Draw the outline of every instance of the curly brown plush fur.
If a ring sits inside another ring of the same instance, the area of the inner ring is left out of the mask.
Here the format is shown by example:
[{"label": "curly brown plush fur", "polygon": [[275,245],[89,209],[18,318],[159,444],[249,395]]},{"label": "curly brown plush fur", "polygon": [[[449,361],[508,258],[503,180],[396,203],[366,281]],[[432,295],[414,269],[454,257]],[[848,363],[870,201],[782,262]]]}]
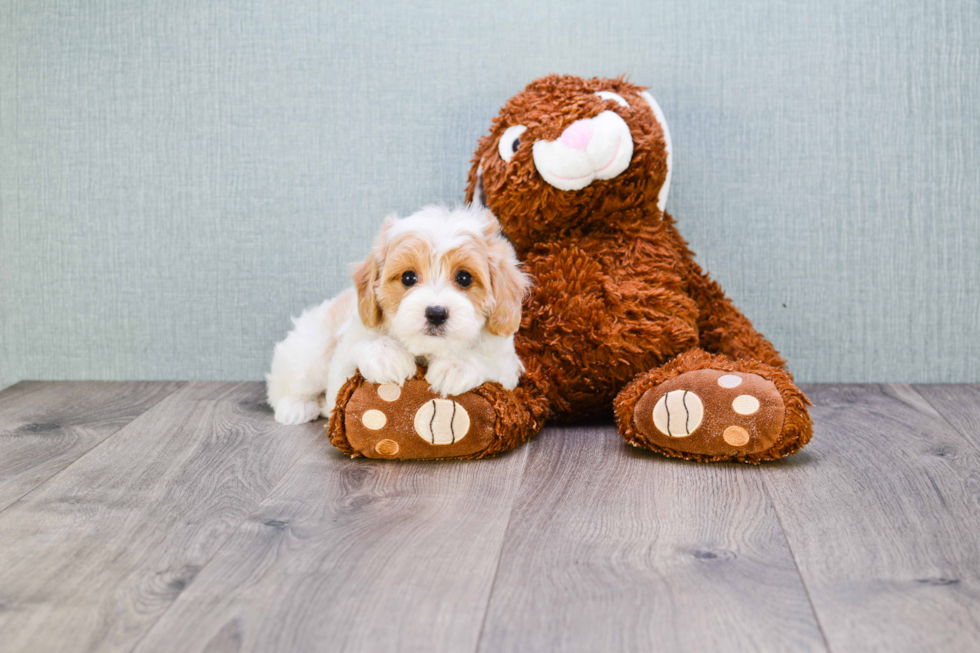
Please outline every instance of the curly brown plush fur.
[{"label": "curly brown plush fur", "polygon": [[361,455],[351,446],[347,437],[346,420],[346,412],[341,408],[346,407],[354,393],[361,387],[366,380],[358,373],[346,383],[339,392],[336,400],[335,409],[332,413],[327,425],[327,436],[335,447],[348,455],[357,456]]},{"label": "curly brown plush fur", "polygon": [[[485,198],[534,280],[534,289],[526,302],[515,347],[529,369],[515,395],[532,407],[522,429],[536,431],[547,417],[563,421],[608,415],[615,403],[620,431],[629,442],[675,456],[708,460],[763,461],[796,453],[809,440],[812,429],[804,395],[797,389],[776,350],[733,305],[716,282],[701,270],[671,217],[657,207],[657,196],[668,174],[664,129],[640,94],[644,89],[623,79],[588,79],[552,75],[533,82],[504,105],[487,136],[481,139],[469,175],[466,201]],[[643,393],[675,375],[706,368],[750,372],[774,382],[785,405],[785,422],[773,445],[762,453],[703,455],[655,445],[638,433],[630,415]],[[579,191],[563,191],[547,183],[536,170],[531,146],[538,140],[555,141],[571,123],[604,111],[615,111],[628,125],[635,145],[628,169],[612,179],[595,181]],[[527,127],[512,158],[507,162],[498,154],[498,142],[506,129],[517,124]],[[613,91],[627,100],[628,108],[594,94],[598,91]]]}]

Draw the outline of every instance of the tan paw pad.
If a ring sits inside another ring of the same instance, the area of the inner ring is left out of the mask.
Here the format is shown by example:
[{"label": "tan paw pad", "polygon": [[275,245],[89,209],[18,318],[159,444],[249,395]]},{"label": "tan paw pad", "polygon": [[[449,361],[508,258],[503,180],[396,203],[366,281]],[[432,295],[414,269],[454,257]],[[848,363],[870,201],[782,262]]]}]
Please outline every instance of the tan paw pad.
[{"label": "tan paw pad", "polygon": [[421,406],[415,414],[414,429],[419,436],[434,445],[446,445],[455,443],[464,438],[470,429],[470,418],[465,408],[457,402],[447,399],[432,399]]},{"label": "tan paw pad", "polygon": [[758,399],[751,395],[745,395],[744,394],[736,397],[732,402],[732,409],[737,413],[741,415],[751,415],[757,412],[760,407],[760,403]]},{"label": "tan paw pad", "polygon": [[400,448],[397,442],[389,439],[380,440],[375,447],[376,452],[383,456],[394,456],[399,452]]},{"label": "tan paw pad", "polygon": [[738,386],[742,383],[742,378],[733,374],[726,374],[719,377],[717,382],[720,387],[728,389],[734,388]]},{"label": "tan paw pad", "polygon": [[387,422],[387,418],[384,413],[375,409],[365,411],[361,419],[363,425],[367,428],[373,430],[379,430],[385,426]]},{"label": "tan paw pad", "polygon": [[660,398],[653,410],[653,422],[657,429],[665,435],[676,438],[690,436],[701,424],[704,414],[703,403],[698,395],[687,390],[673,390]]},{"label": "tan paw pad", "polygon": [[743,427],[733,425],[726,428],[723,433],[723,438],[726,443],[733,446],[743,446],[748,443],[750,437],[748,431]]},{"label": "tan paw pad", "polygon": [[377,393],[380,398],[387,402],[393,402],[399,399],[401,395],[401,389],[397,384],[391,383],[378,385]]}]

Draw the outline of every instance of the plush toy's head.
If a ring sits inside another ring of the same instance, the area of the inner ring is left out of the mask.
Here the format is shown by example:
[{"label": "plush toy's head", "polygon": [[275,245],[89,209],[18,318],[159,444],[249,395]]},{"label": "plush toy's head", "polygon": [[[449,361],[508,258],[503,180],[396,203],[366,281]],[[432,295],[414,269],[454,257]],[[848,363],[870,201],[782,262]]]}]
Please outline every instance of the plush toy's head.
[{"label": "plush toy's head", "polygon": [[533,82],[506,103],[494,121],[490,133],[481,139],[470,170],[466,200],[487,205],[499,219],[504,231],[519,250],[525,250],[535,243],[564,232],[593,228],[617,212],[642,207],[659,215],[664,209],[670,181],[671,149],[669,133],[659,105],[645,89],[621,79],[583,79],[578,77],[550,75]]}]

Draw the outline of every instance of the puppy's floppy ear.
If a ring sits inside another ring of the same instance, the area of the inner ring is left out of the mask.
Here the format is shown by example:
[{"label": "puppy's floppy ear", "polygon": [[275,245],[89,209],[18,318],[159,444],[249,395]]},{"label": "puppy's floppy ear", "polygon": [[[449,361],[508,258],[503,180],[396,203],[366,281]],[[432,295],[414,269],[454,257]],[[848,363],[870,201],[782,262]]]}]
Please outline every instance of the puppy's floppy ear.
[{"label": "puppy's floppy ear", "polygon": [[493,335],[506,337],[515,333],[520,326],[522,304],[531,284],[527,275],[522,272],[513,247],[501,233],[499,223],[488,210],[484,212],[487,217],[487,223],[484,229],[484,235],[486,240],[493,298],[487,320],[487,330]]},{"label": "puppy's floppy ear", "polygon": [[356,266],[352,276],[357,295],[358,312],[363,324],[370,329],[377,329],[383,321],[383,311],[377,299],[377,288],[386,257],[388,241],[387,234],[396,221],[396,217],[390,216],[383,223],[378,236],[371,251],[364,261]]}]

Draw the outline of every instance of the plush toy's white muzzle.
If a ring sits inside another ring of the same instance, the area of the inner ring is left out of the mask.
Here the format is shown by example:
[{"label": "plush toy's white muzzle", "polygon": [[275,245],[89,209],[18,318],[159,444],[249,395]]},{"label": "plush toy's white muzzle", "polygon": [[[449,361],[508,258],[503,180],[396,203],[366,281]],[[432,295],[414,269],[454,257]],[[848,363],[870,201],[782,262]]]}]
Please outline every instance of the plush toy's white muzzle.
[{"label": "plush toy's white muzzle", "polygon": [[556,141],[536,141],[532,148],[534,164],[544,180],[560,190],[571,191],[584,188],[597,179],[603,180],[612,179],[628,168],[633,151],[633,142],[628,125],[619,115],[611,111],[604,111],[593,118],[576,121],[566,129]]}]

